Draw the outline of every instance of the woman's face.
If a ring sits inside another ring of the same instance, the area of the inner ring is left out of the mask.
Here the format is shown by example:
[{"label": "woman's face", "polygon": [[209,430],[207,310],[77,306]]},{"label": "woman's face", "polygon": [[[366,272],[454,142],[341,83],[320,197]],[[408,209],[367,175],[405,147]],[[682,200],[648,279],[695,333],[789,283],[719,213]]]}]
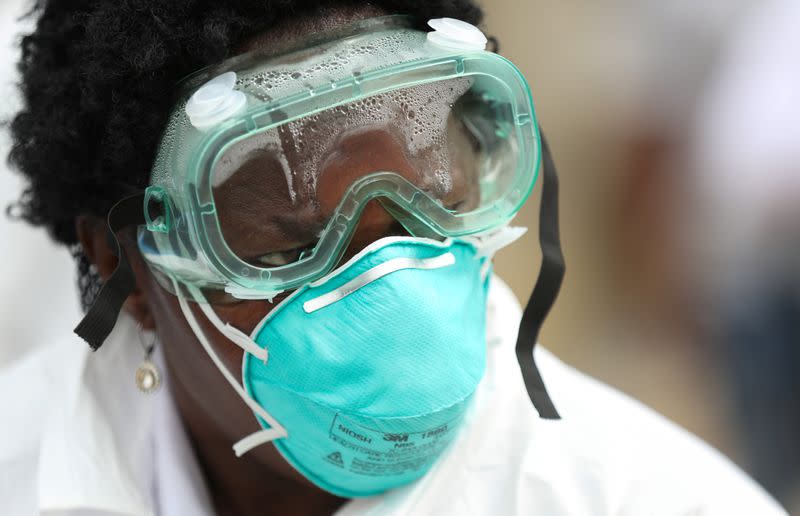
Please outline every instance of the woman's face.
[{"label": "woman's face", "polygon": [[[223,233],[230,246],[240,256],[260,260],[281,260],[285,255],[313,244],[320,229],[354,179],[368,172],[390,170],[412,179],[416,171],[403,144],[392,131],[374,127],[337,135],[336,151],[327,156],[320,166],[313,210],[296,210],[287,189],[285,176],[269,154],[256,154],[239,166],[235,173],[215,187],[214,194]],[[137,277],[139,294],[125,306],[144,326],[155,330],[164,354],[173,397],[196,448],[207,442],[219,442],[223,453],[232,454],[230,446],[240,439],[261,429],[253,414],[222,376],[202,347],[186,321],[175,296],[161,288],[146,266],[132,239],[123,241]],[[284,293],[272,302],[234,300],[222,292],[217,297],[211,296],[212,307],[222,320],[250,335],[256,325],[289,293]],[[377,239],[403,233],[401,226],[374,200],[366,206],[343,259],[347,259]],[[277,40],[380,14],[371,8],[362,8],[320,18],[299,20],[249,41],[240,51],[247,51]],[[189,304],[214,350],[241,384],[242,350],[217,331],[193,302]],[[307,482],[282,459],[272,445],[264,445],[251,451],[240,460],[248,466],[265,466],[279,475],[300,482]],[[446,202],[461,203],[465,188],[457,183]],[[264,212],[280,214],[279,223],[265,224]],[[203,463],[203,449],[197,452]]]}]

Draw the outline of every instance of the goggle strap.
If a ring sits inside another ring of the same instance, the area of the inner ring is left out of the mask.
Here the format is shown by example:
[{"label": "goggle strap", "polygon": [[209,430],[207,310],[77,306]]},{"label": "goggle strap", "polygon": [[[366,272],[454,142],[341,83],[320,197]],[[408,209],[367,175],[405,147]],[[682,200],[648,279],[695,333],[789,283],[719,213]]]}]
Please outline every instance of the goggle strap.
[{"label": "goggle strap", "polygon": [[543,181],[539,229],[542,254],[542,262],[537,282],[522,315],[515,351],[528,394],[541,419],[561,419],[545,386],[541,375],[535,362],[533,352],[544,320],[550,311],[558,295],[565,272],[565,263],[559,236],[558,197],[559,188],[556,168],[547,141],[540,129],[543,155]]},{"label": "goggle strap", "polygon": [[117,233],[126,226],[144,224],[144,193],[139,193],[127,197],[116,203],[110,210],[107,217],[108,238],[114,253],[118,258],[118,263],[111,275],[105,280],[92,305],[74,330],[76,334],[88,343],[94,352],[101,346],[113,329],[115,325],[124,302],[136,287],[136,280],[128,259],[117,237]]}]

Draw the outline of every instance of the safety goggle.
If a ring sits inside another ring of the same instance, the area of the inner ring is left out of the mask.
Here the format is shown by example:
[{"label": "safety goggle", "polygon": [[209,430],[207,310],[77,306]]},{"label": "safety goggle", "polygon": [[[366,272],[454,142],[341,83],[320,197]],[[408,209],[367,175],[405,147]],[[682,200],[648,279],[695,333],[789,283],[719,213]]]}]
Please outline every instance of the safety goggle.
[{"label": "safety goggle", "polygon": [[[268,298],[325,276],[341,260],[361,219],[388,218],[386,231],[440,239],[489,232],[505,225],[528,198],[535,182],[540,160],[540,142],[529,86],[512,62],[484,49],[486,39],[473,27],[450,20],[431,21],[437,30],[427,33],[410,28],[404,16],[371,19],[323,36],[299,48],[268,56],[258,52],[234,58],[188,79],[165,130],[145,200],[146,225],[139,228],[139,247],[154,272],[206,290],[222,290],[238,298]],[[171,290],[172,281],[161,280]]]}]

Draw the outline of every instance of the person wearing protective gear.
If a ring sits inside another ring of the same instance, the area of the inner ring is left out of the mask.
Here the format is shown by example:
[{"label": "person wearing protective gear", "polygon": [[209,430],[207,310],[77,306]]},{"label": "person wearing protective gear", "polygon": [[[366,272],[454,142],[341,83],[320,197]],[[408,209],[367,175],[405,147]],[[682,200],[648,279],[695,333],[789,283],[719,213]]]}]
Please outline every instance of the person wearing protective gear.
[{"label": "person wearing protective gear", "polygon": [[[403,15],[371,18],[302,38],[286,46],[242,54],[187,78],[164,133],[147,190],[119,202],[109,213],[110,235],[129,224],[139,223],[138,250],[158,283],[174,294],[189,327],[222,374],[256,416],[263,429],[234,444],[237,456],[271,440],[284,459],[317,486],[341,497],[370,496],[411,482],[424,474],[456,436],[485,369],[485,316],[492,255],[523,233],[507,224],[532,190],[542,153],[530,92],[522,75],[510,62],[485,49],[487,38],[473,25],[452,18],[430,19],[431,32],[419,31]],[[75,332],[99,349],[133,283],[122,250],[120,264]],[[271,308],[248,334],[220,317],[215,306],[264,300]],[[551,296],[537,296],[541,314],[524,343],[531,346],[564,272],[556,232],[549,237],[557,251],[545,259]],[[243,350],[241,384],[219,358],[199,320],[210,322],[220,334]],[[555,225],[554,168],[547,163],[548,224]],[[529,348],[522,347],[529,384],[543,387]],[[548,417],[558,417],[545,390],[531,395]],[[404,380],[386,382],[399,372]],[[190,303],[203,313],[197,318]]]},{"label": "person wearing protective gear", "polygon": [[[542,323],[557,295],[565,269],[558,236],[557,178],[553,160],[537,124],[529,85],[513,64],[486,48],[488,40],[475,25],[480,13],[470,3],[459,11],[449,3],[426,8],[342,4],[316,13],[306,10],[273,25],[265,21],[230,46],[228,56],[209,61],[173,86],[152,148],[150,174],[123,187],[107,212],[107,224],[77,211],[76,238],[104,281],[75,332],[97,352],[72,362],[81,379],[66,386],[38,450],[39,510],[140,514],[321,514],[525,514],[684,513],[688,512],[782,514],[772,500],[717,455],[635,404],[573,372],[542,350],[533,351]],[[525,232],[509,224],[534,187],[542,168],[541,271],[527,308],[521,314],[507,288],[492,274],[492,256]],[[145,359],[136,371],[136,386],[158,400],[135,398],[121,381],[126,365],[136,361],[137,324]],[[25,171],[26,130],[23,113],[18,119],[15,158]],[[176,11],[161,7],[150,12],[157,33],[176,21]],[[75,19],[100,21],[91,7]],[[180,16],[203,17],[205,11],[195,6]],[[53,20],[46,5],[38,31]],[[697,477],[715,484],[698,493]],[[670,471],[676,461],[685,460],[683,472]],[[534,356],[547,368],[542,376]]]}]

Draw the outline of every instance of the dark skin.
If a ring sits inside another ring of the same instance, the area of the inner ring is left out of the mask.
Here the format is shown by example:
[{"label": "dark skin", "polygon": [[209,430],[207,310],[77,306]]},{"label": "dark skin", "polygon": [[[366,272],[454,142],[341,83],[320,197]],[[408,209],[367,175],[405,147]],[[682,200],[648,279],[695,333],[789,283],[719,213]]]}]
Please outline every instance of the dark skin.
[{"label": "dark skin", "polygon": [[[291,467],[271,444],[257,447],[240,458],[234,456],[231,447],[234,442],[261,429],[252,413],[225,380],[203,349],[183,316],[177,298],[159,286],[138,251],[133,230],[125,230],[120,235],[121,244],[130,260],[138,285],[123,307],[143,328],[155,331],[162,346],[172,395],[204,474],[215,510],[220,515],[281,514],[304,515],[332,513],[347,501],[317,488]],[[389,134],[378,130],[361,132],[343,140],[338,148],[345,149],[327,160],[320,175],[318,213],[298,213],[291,222],[315,234],[318,218],[333,210],[352,179],[347,174],[379,170],[395,170],[411,178],[414,173],[399,143]],[[221,212],[220,218],[227,237],[242,244],[241,254],[257,255],[267,250],[280,251],[306,244],[304,239],[284,230],[252,226],[253,217],[228,218]],[[370,7],[359,7],[298,19],[247,42],[240,51],[246,51],[282,38],[294,37],[358,19],[383,14]],[[104,279],[116,268],[117,260],[107,243],[104,220],[90,215],[76,217],[77,234],[84,251]],[[349,257],[379,238],[399,233],[397,222],[374,201],[367,206],[346,252]],[[248,334],[285,295],[270,303],[264,300],[211,304],[220,318]],[[213,347],[228,369],[241,381],[242,350],[217,331],[193,302],[189,304]],[[262,178],[263,191],[254,190],[250,181],[231,181],[218,191],[220,206],[227,197],[233,199],[248,195],[262,203],[267,199],[278,205],[287,201],[274,193],[281,189]],[[243,231],[242,238],[234,236],[237,231]]]}]

